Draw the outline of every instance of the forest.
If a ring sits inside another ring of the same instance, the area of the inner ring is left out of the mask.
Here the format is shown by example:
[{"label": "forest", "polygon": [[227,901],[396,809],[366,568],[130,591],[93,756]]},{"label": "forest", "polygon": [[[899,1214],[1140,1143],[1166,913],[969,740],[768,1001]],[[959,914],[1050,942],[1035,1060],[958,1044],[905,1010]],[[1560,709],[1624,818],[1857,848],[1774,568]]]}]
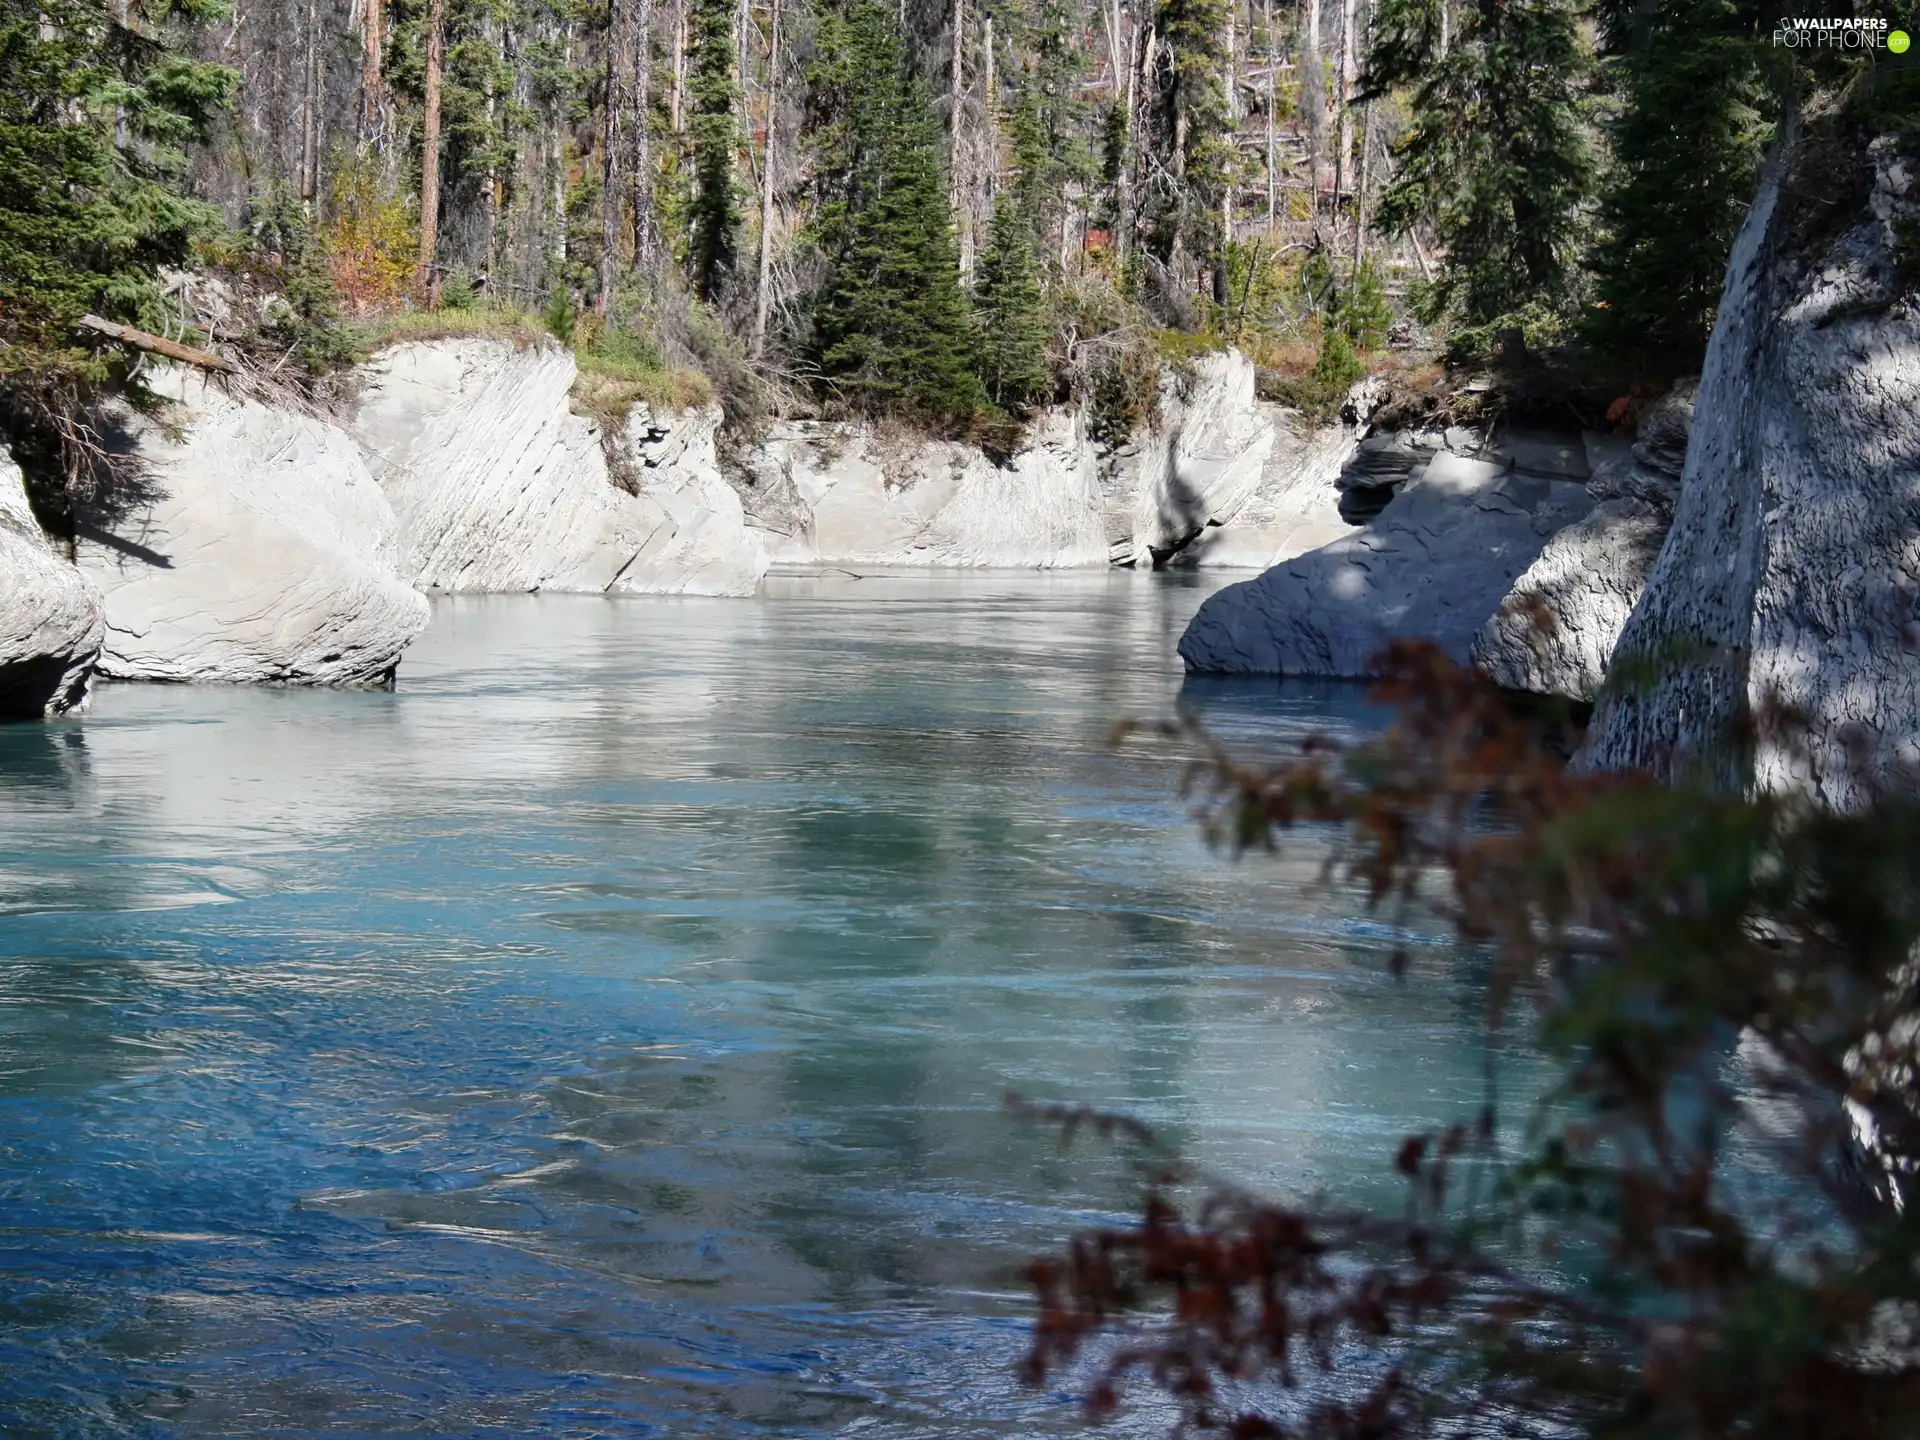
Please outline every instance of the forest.
[{"label": "forest", "polygon": [[[124,361],[73,331],[83,313],[249,353],[312,378],[348,365],[397,328],[534,324],[569,342],[602,385],[681,400],[718,390],[735,427],[774,412],[884,415],[945,432],[991,435],[1054,400],[1075,398],[1112,434],[1139,420],[1165,363],[1231,342],[1255,358],[1268,396],[1321,410],[1368,367],[1572,354],[1584,374],[1649,385],[1699,368],[1727,251],[1779,118],[1811,98],[1878,131],[1912,124],[1904,71],[1887,52],[1775,46],[1776,5],[1729,0],[1065,0],[7,0],[0,50],[0,365],[16,451],[73,459],[87,395],[124,380]],[[182,273],[217,276],[254,306],[208,305]]]}]

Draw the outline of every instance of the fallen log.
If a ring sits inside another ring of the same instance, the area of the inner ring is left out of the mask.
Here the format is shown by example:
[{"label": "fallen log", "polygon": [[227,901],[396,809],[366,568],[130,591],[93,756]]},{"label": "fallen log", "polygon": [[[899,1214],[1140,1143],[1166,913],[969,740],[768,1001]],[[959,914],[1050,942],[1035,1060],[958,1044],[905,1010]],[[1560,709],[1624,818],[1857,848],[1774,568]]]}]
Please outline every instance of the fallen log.
[{"label": "fallen log", "polygon": [[88,314],[75,321],[76,328],[88,330],[144,351],[205,369],[237,374],[237,366],[226,357]]}]

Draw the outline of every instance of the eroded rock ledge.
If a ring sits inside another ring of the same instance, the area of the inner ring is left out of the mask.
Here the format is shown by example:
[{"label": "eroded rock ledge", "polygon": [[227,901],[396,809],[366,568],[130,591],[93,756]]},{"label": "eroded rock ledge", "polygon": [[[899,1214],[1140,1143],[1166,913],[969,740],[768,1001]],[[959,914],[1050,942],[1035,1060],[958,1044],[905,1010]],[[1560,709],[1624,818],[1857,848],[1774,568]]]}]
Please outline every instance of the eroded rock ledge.
[{"label": "eroded rock ledge", "polygon": [[46,540],[29,508],[21,471],[0,449],[0,720],[55,717],[84,707],[88,684],[104,633],[103,607],[99,591]]}]

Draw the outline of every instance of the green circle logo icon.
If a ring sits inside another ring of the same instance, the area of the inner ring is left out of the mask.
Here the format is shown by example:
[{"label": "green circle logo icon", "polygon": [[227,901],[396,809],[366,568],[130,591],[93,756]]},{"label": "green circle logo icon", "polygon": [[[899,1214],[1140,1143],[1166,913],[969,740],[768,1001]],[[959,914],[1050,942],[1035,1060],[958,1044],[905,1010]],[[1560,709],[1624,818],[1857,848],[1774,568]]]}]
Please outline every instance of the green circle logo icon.
[{"label": "green circle logo icon", "polygon": [[1907,33],[1901,30],[1892,30],[1887,37],[1887,47],[1893,54],[1904,54],[1910,46],[1910,39]]}]

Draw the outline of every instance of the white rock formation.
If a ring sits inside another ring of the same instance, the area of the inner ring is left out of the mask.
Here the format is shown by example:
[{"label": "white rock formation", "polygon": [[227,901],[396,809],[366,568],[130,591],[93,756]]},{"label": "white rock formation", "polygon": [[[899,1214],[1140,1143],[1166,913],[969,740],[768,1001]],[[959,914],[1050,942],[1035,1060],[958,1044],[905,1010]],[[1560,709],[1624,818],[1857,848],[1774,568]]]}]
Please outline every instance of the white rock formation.
[{"label": "white rock formation", "polygon": [[[1920,764],[1920,304],[1894,260],[1895,223],[1920,220],[1910,172],[1884,141],[1876,142],[1877,178],[1869,208],[1811,246],[1797,237],[1780,167],[1770,170],[1735,245],[1707,357],[1671,532],[1621,639],[1615,664],[1632,655],[1658,664],[1656,683],[1602,696],[1581,761],[1596,768],[1643,768],[1663,777],[1689,772],[1727,786],[1801,791],[1832,807],[1853,806],[1900,767]],[[1760,722],[1750,758],[1726,742],[1752,718]],[[1799,711],[1803,729],[1773,725],[1780,703]]]},{"label": "white rock formation", "polygon": [[149,419],[127,412],[121,418],[139,477],[87,504],[76,517],[80,565],[104,595],[107,634],[98,669],[114,679],[374,685],[390,680],[401,653],[427,622],[427,602],[396,571],[393,513],[344,430],[298,412],[234,398],[197,373],[162,370],[149,384],[177,402],[175,439]]},{"label": "white rock formation", "polygon": [[1166,377],[1152,424],[1110,453],[1095,445],[1077,411],[1050,410],[1035,419],[1022,450],[1001,465],[970,444],[891,437],[859,424],[800,422],[778,425],[753,459],[755,515],[775,561],[856,567],[898,565],[1055,568],[1174,563],[1257,567],[1312,548],[1350,529],[1338,517],[1332,480],[1355,440],[1348,426],[1299,429],[1296,417],[1256,398],[1254,367],[1244,354],[1228,351],[1199,358],[1185,378]]},{"label": "white rock formation", "polygon": [[568,408],[576,371],[572,354],[552,344],[463,339],[406,343],[387,350],[370,366],[354,429],[399,520],[404,573],[424,588],[453,592],[605,591],[751,594],[766,566],[756,538],[745,529],[737,496],[720,475],[714,453],[715,410],[667,425],[638,410],[622,433],[637,495],[614,485],[598,425]]},{"label": "white rock formation", "polygon": [[84,707],[93,663],[100,649],[104,628],[101,598],[96,588],[59,554],[43,534],[28,505],[22,475],[9,454],[0,449],[0,720],[51,717]]},{"label": "white rock formation", "polygon": [[1475,636],[1471,661],[1501,685],[1511,690],[1590,701],[1599,694],[1616,644],[1645,585],[1667,531],[1667,518],[1645,501],[1624,497],[1599,501],[1587,515],[1554,536]]},{"label": "white rock formation", "polygon": [[1222,505],[1211,514],[1204,529],[1168,562],[1177,567],[1266,569],[1354,533],[1354,527],[1341,516],[1336,480],[1356,445],[1356,430],[1340,425],[1308,426],[1297,413],[1263,404],[1271,419],[1274,437],[1255,487],[1233,508]]},{"label": "white rock formation", "polygon": [[775,560],[849,566],[914,565],[1045,568],[1107,565],[1108,549],[1096,456],[1075,414],[1051,411],[1037,422],[1028,446],[1001,467],[972,445],[938,441],[893,441],[863,425],[799,422],[777,426],[763,448],[761,464],[791,486],[804,509],[799,533],[769,538]]},{"label": "white rock formation", "polygon": [[1465,662],[1474,636],[1555,532],[1585,515],[1593,503],[1584,486],[1527,475],[1442,452],[1366,528],[1207,598],[1179,644],[1189,671],[1362,677],[1372,656],[1391,638],[1431,637],[1456,659]]}]

